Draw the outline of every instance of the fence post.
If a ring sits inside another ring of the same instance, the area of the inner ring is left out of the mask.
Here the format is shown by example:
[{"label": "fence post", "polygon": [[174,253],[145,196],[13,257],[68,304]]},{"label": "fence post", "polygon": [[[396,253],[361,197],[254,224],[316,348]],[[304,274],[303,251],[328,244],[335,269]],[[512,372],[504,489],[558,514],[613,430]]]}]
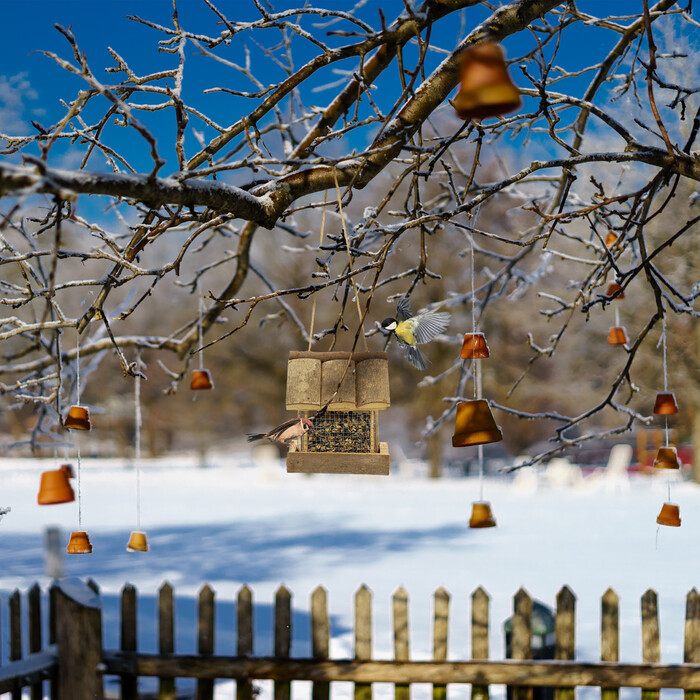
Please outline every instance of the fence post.
[{"label": "fence post", "polygon": [[[311,620],[312,656],[316,659],[329,659],[329,641],[330,637],[327,607],[327,592],[322,586],[318,586],[312,593],[311,600]],[[312,700],[329,700],[330,682],[313,682],[312,687]]]},{"label": "fence post", "polygon": [[[214,652],[214,628],[215,614],[214,591],[210,586],[205,584],[200,591],[198,599],[198,654],[203,656],[212,655]],[[213,679],[201,679],[197,679],[196,694],[197,700],[213,700],[214,683]]]},{"label": "fence post", "polygon": [[[244,585],[239,591],[237,597],[237,655],[240,657],[250,657],[253,653],[253,641],[254,637],[252,592],[250,588]],[[240,679],[236,681],[236,700],[253,700],[253,687],[250,681]]]},{"label": "fence post", "polygon": [[[575,615],[576,597],[568,586],[564,586],[557,595],[556,599],[557,607],[555,622],[555,659],[564,660],[575,660]],[[574,687],[562,687],[555,690],[555,700],[575,700]]]},{"label": "fence post", "polygon": [[[471,638],[472,660],[485,660],[489,658],[489,597],[487,593],[482,587],[478,587],[472,595]],[[489,700],[489,685],[472,685],[471,692],[471,700]]]},{"label": "fence post", "polygon": [[[29,641],[29,654],[41,651],[42,647],[41,596],[41,591],[39,586],[36,582],[29,590],[27,596],[28,603]],[[31,700],[42,700],[43,696],[43,685],[42,681],[38,681],[32,684],[30,692]]]},{"label": "fence post", "polygon": [[[532,600],[524,589],[520,588],[514,597],[514,611],[512,619],[512,651],[511,658],[515,660],[527,660],[532,658],[531,638],[532,630]],[[512,700],[532,700],[532,687],[514,686],[512,690]]]},{"label": "fence post", "polygon": [[[434,613],[433,636],[433,659],[436,661],[447,661],[449,606],[450,596],[444,587],[439,587],[434,594]],[[446,700],[447,696],[447,686],[443,684],[433,684],[432,694],[433,700]]]},{"label": "fence post", "polygon": [[[401,586],[395,593],[393,597],[394,650],[394,656],[396,661],[409,661],[409,624],[408,595],[406,590]],[[395,700],[410,700],[410,684],[396,684],[395,685]]]},{"label": "fence post", "polygon": [[[159,591],[158,602],[158,622],[159,652],[162,656],[174,653],[174,594],[172,586],[166,581],[161,587]],[[175,680],[172,678],[160,677],[158,696],[159,700],[175,700],[176,695],[175,688]]]},{"label": "fence post", "polygon": [[[686,600],[686,614],[684,636],[684,663],[700,663],[700,595],[694,587],[688,594]],[[700,700],[700,692],[696,691],[685,691],[684,696],[686,700]]]},{"label": "fence post", "polygon": [[[292,622],[291,613],[291,592],[282,584],[278,589],[275,596],[274,627],[274,655],[278,658],[289,658],[291,647]],[[275,681],[273,688],[274,700],[290,700],[291,694],[291,683],[286,681]]]},{"label": "fence post", "polygon": [[63,577],[63,551],[64,547],[62,543],[61,532],[60,528],[55,526],[48,526],[45,530],[45,567],[46,575],[51,578],[59,578]]},{"label": "fence post", "polygon": [[[126,583],[122,590],[121,603],[121,651],[135,652],[137,648],[137,600],[135,586]],[[121,700],[138,700],[138,679],[136,675],[123,673],[121,677]]]},{"label": "fence post", "polygon": [[[601,608],[601,661],[614,662],[619,662],[619,597],[613,589],[609,588],[602,597]],[[601,700],[619,700],[619,688],[601,688]]]},{"label": "fence post", "polygon": [[103,700],[102,623],[101,602],[98,594],[88,585],[77,579],[65,579],[55,584],[55,631],[58,650],[58,695],[65,700],[76,698],[89,698],[93,700]]},{"label": "fence post", "polygon": [[[21,621],[21,598],[19,590],[15,590],[9,599],[9,619],[10,627],[9,662],[20,660],[22,656]],[[12,690],[11,696],[12,700],[22,700],[22,690],[18,681],[16,688]]]},{"label": "fence post", "polygon": [[[360,660],[371,660],[372,652],[372,593],[366,585],[362,585],[355,594],[355,659]],[[354,700],[372,700],[372,684],[356,683],[354,687]]]},{"label": "fence post", "polygon": [[[641,599],[642,633],[642,651],[643,661],[649,663],[660,663],[660,649],[657,594],[651,588],[645,592]],[[641,696],[641,700],[659,700],[659,691],[642,689]]]}]

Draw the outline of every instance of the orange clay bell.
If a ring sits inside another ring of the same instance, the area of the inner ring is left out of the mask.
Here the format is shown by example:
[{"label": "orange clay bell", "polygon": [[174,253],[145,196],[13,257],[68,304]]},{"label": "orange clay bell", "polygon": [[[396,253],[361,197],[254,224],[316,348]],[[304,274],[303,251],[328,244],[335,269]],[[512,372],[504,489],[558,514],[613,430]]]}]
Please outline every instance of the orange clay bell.
[{"label": "orange clay bell", "polygon": [[209,390],[214,388],[214,386],[210,371],[205,369],[193,370],[190,386],[191,390]]},{"label": "orange clay bell", "polygon": [[664,503],[660,512],[657,517],[656,522],[661,525],[676,527],[680,527],[681,523],[681,520],[679,516],[679,509],[678,505],[668,503]]},{"label": "orange clay bell", "polygon": [[677,454],[676,448],[667,446],[668,447],[660,447],[658,451],[657,456],[653,464],[653,467],[659,469],[680,469],[680,465]]},{"label": "orange clay bell", "polygon": [[91,424],[88,409],[82,406],[75,405],[70,408],[64,422],[64,427],[68,429],[83,430],[91,430]]},{"label": "orange clay bell", "polygon": [[457,406],[457,412],[455,430],[452,440],[453,447],[471,446],[501,441],[503,437],[500,429],[496,424],[487,401],[479,398],[478,400],[460,402]]},{"label": "orange clay bell", "polygon": [[71,502],[75,500],[75,494],[68,480],[74,477],[73,469],[68,463],[55,470],[48,470],[42,473],[40,483],[40,488],[37,497],[37,503],[40,505],[51,505]]},{"label": "orange clay bell", "polygon": [[484,528],[495,527],[497,523],[492,513],[491,507],[489,502],[481,501],[483,502],[474,502],[472,506],[472,514],[469,523],[469,528]]},{"label": "orange clay bell", "polygon": [[485,42],[464,50],[460,68],[460,89],[452,102],[458,117],[466,121],[498,116],[514,111],[521,106],[520,94],[510,77],[504,59],[503,51],[498,44]]},{"label": "orange clay bell", "polygon": [[485,337],[483,333],[467,333],[464,337],[463,345],[459,356],[463,359],[484,359],[490,357],[489,349]]},{"label": "orange clay bell", "polygon": [[606,297],[611,297],[619,292],[615,298],[620,299],[624,299],[625,295],[624,291],[622,291],[622,287],[619,283],[615,282],[610,282],[607,288],[606,293]]},{"label": "orange clay bell", "polygon": [[88,533],[85,531],[74,531],[71,535],[69,543],[67,547],[67,553],[72,554],[79,554],[92,553],[93,549],[89,539]]},{"label": "orange clay bell", "polygon": [[610,328],[608,337],[607,342],[610,345],[623,345],[627,343],[627,338],[625,328],[620,326],[615,326]]},{"label": "orange clay bell", "polygon": [[150,550],[147,542],[147,537],[145,532],[133,531],[130,536],[126,549],[130,552],[146,552]]},{"label": "orange clay bell", "polygon": [[678,413],[679,409],[673,392],[659,392],[656,397],[653,413],[657,415],[670,415]]}]

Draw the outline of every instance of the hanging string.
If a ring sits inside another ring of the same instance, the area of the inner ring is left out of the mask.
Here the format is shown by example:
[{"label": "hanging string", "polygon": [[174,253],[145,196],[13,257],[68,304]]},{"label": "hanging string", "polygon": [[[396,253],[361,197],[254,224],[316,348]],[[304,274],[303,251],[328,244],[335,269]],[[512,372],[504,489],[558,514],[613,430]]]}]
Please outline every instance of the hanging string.
[{"label": "hanging string", "polygon": [[362,331],[362,336],[364,344],[365,350],[369,350],[364,330],[363,315],[361,310],[359,293],[352,269],[352,257],[350,249],[349,239],[347,233],[345,219],[342,204],[342,199],[339,187],[336,171],[334,169],[334,177],[337,196],[344,238],[348,255],[348,262],[352,285],[354,289],[358,315]]},{"label": "hanging string", "polygon": [[140,351],[137,356],[136,368],[137,372],[135,377],[134,396],[135,420],[135,447],[136,491],[136,514],[137,530],[141,530],[141,433],[142,419],[140,393],[141,387],[141,377],[139,372],[141,363]]},{"label": "hanging string", "polygon": [[81,483],[81,462],[80,439],[76,434],[77,456],[77,476],[78,498],[78,512],[79,530],[82,530],[82,506]]},{"label": "hanging string", "polygon": [[[662,334],[661,338],[662,344],[663,368],[664,386],[664,392],[667,392],[668,387],[667,380],[667,354],[666,331],[666,318],[664,314],[662,318]],[[665,446],[669,447],[669,433],[668,416],[665,414]]]},{"label": "hanging string", "polygon": [[[81,482],[81,463],[80,440],[78,435],[76,435],[77,455],[77,475],[78,497],[78,510],[79,530],[82,530],[82,505]],[[80,333],[77,333],[76,346],[76,401],[77,405],[80,405]]]},{"label": "hanging string", "polygon": [[620,308],[616,306],[615,309],[615,326],[618,327],[620,326],[619,309]]},{"label": "hanging string", "polygon": [[[203,371],[203,326],[204,304],[204,298],[200,296],[199,303],[198,333],[199,335],[199,369]],[[138,376],[137,381],[138,383]]]},{"label": "hanging string", "polygon": [[[318,294],[314,294],[312,308],[312,312],[309,332],[308,351],[311,351],[313,339],[313,332],[315,321]],[[319,254],[323,241],[324,235],[328,192],[327,189],[324,193],[324,202],[322,212],[322,217],[319,244]]]},{"label": "hanging string", "polygon": [[78,332],[76,342],[76,401],[77,405],[80,405],[80,335]]}]

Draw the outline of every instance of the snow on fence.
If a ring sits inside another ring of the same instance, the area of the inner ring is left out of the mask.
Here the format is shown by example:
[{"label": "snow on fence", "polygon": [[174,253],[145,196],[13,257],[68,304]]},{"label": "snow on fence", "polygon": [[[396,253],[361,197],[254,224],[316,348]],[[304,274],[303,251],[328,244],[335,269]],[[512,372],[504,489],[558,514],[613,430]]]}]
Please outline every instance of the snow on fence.
[{"label": "snow on fence", "polygon": [[257,692],[252,681],[266,679],[274,681],[274,700],[290,700],[292,680],[312,681],[312,700],[328,700],[331,681],[353,681],[355,700],[372,700],[372,682],[394,683],[396,700],[409,700],[411,683],[432,683],[432,700],[445,700],[447,684],[470,684],[472,700],[489,700],[489,683],[510,685],[513,700],[531,700],[533,687],[555,687],[557,700],[573,700],[575,686],[600,686],[602,700],[618,700],[620,687],[642,688],[642,700],[657,700],[661,688],[684,688],[686,700],[700,700],[700,594],[693,588],[687,597],[683,664],[661,664],[657,596],[651,589],[641,597],[642,663],[619,663],[619,600],[612,588],[602,596],[601,662],[575,662],[575,594],[565,585],[557,596],[554,636],[554,659],[533,659],[533,600],[523,588],[514,595],[509,660],[489,660],[489,595],[480,587],[472,595],[471,638],[472,660],[447,661],[447,648],[450,594],[441,587],[434,593],[433,660],[409,661],[408,593],[401,587],[393,597],[394,661],[372,661],[372,593],[363,585],[355,595],[355,655],[353,659],[329,659],[330,636],[326,589],[319,586],[311,595],[311,658],[291,658],[291,592],[282,585],[276,593],[274,611],[274,657],[253,657],[253,593],[246,585],[237,595],[237,656],[214,655],[215,593],[207,584],[198,593],[197,654],[176,654],[174,647],[174,591],[167,582],[160,588],[158,598],[159,654],[140,653],[137,648],[137,590],[128,584],[122,589],[120,649],[102,648],[102,608],[97,585],[63,578],[49,589],[48,644],[42,645],[41,592],[37,584],[26,593],[28,653],[23,659],[21,593],[16,590],[9,598],[9,663],[0,667],[0,694],[11,693],[13,700],[22,699],[22,688],[29,687],[31,700],[43,698],[70,700],[104,697],[103,675],[119,676],[123,700],[136,699],[139,677],[159,678],[158,699],[176,698],[175,678],[197,678],[196,698],[205,700],[213,698],[215,679],[236,679],[236,700],[253,700]]}]

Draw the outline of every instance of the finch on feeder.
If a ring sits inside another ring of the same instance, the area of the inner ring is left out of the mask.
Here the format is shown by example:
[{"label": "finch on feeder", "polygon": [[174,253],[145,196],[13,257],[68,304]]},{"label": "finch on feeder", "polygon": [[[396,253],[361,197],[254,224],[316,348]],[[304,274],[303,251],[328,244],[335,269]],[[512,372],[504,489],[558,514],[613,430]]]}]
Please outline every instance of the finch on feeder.
[{"label": "finch on feeder", "polygon": [[295,441],[314,428],[313,423],[309,418],[295,418],[284,422],[266,433],[259,433],[247,434],[247,441],[250,442],[266,439],[289,446]]}]

